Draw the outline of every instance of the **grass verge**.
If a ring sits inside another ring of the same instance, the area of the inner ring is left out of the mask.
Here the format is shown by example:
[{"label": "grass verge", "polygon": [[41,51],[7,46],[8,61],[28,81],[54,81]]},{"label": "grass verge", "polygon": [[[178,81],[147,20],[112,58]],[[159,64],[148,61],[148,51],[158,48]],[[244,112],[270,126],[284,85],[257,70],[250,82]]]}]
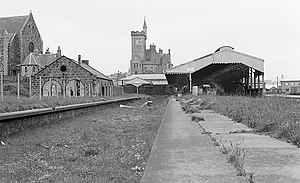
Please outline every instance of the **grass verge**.
[{"label": "grass verge", "polygon": [[[237,122],[242,123],[254,129],[255,132],[268,134],[273,137],[283,139],[296,145],[300,147],[300,99],[293,99],[274,97],[275,98],[264,97],[258,98],[239,96],[215,96],[209,95],[193,96],[184,96],[184,100],[190,100],[192,97],[194,101],[201,100],[208,107],[222,114],[231,118]],[[186,105],[190,105],[187,102]]]},{"label": "grass verge", "polygon": [[141,95],[129,94],[125,94],[123,95],[111,97],[74,97],[70,98],[68,97],[64,98],[58,97],[60,98],[54,97],[49,98],[47,97],[43,97],[40,101],[38,97],[26,98],[22,98],[19,100],[15,97],[5,97],[4,101],[0,101],[0,113],[28,110],[52,107],[62,106],[74,104],[85,103],[101,101],[119,98],[131,97],[135,96],[139,96]]}]

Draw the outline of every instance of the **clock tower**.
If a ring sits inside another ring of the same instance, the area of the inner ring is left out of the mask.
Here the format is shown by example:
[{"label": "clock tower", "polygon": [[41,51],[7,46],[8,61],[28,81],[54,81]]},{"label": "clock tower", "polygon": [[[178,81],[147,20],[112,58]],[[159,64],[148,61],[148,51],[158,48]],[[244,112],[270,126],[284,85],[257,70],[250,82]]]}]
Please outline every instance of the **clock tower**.
[{"label": "clock tower", "polygon": [[131,31],[131,41],[132,57],[130,63],[130,73],[131,75],[136,74],[142,74],[143,72],[143,68],[142,66],[145,59],[146,43],[147,35],[147,31],[146,20],[144,19],[143,31]]}]

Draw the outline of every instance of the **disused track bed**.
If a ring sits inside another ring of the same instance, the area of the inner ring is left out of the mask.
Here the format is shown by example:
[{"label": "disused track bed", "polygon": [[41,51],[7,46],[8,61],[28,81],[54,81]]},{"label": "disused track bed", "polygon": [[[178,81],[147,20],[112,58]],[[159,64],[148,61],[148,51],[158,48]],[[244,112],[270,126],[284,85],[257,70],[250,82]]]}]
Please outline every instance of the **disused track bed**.
[{"label": "disused track bed", "polygon": [[127,97],[129,98],[124,98],[112,100],[103,101],[87,103],[68,105],[64,106],[60,106],[49,108],[36,109],[32,110],[21,111],[6,113],[0,113],[0,136],[6,136],[12,133],[20,132],[24,129],[31,128],[45,124],[50,123],[54,121],[61,120],[80,115],[84,113],[91,112],[100,108],[105,108],[111,106],[117,105],[121,103],[127,103],[141,98],[137,97]]},{"label": "disused track bed", "polygon": [[22,133],[18,133],[1,139],[6,145],[0,146],[0,182],[76,182],[139,182],[144,170],[154,140],[162,118],[168,100],[166,96],[157,98],[152,98],[153,104],[150,106],[141,107],[145,100],[136,100],[125,105],[136,107],[134,108],[123,108],[116,106],[93,111],[88,114],[83,114],[77,117],[58,121],[54,123],[45,124],[37,128],[24,130]]}]

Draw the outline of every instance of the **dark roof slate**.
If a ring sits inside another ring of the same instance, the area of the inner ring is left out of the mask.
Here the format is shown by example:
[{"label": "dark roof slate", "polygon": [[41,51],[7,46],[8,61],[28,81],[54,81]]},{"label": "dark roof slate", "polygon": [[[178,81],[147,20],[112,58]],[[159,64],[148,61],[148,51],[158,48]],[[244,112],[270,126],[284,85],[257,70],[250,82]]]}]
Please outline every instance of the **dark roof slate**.
[{"label": "dark roof slate", "polygon": [[29,54],[25,60],[21,65],[24,66],[29,66],[38,65],[43,68],[44,68],[48,65],[52,63],[56,58],[56,54],[47,54],[33,53],[33,52]]},{"label": "dark roof slate", "polygon": [[0,29],[6,29],[8,33],[19,33],[23,27],[26,21],[29,16],[30,15],[25,15],[27,16],[20,16],[8,17],[4,17],[0,18]]}]

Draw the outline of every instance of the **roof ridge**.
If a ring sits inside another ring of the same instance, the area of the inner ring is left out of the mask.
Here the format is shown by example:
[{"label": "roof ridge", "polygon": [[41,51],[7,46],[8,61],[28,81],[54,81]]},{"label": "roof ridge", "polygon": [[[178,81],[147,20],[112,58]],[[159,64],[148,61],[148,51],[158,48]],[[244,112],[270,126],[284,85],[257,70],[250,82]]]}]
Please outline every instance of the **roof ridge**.
[{"label": "roof ridge", "polygon": [[5,17],[0,17],[0,19],[4,18],[2,19],[7,18],[15,18],[20,17],[18,18],[30,16],[28,15],[21,15],[17,16],[13,16]]}]

